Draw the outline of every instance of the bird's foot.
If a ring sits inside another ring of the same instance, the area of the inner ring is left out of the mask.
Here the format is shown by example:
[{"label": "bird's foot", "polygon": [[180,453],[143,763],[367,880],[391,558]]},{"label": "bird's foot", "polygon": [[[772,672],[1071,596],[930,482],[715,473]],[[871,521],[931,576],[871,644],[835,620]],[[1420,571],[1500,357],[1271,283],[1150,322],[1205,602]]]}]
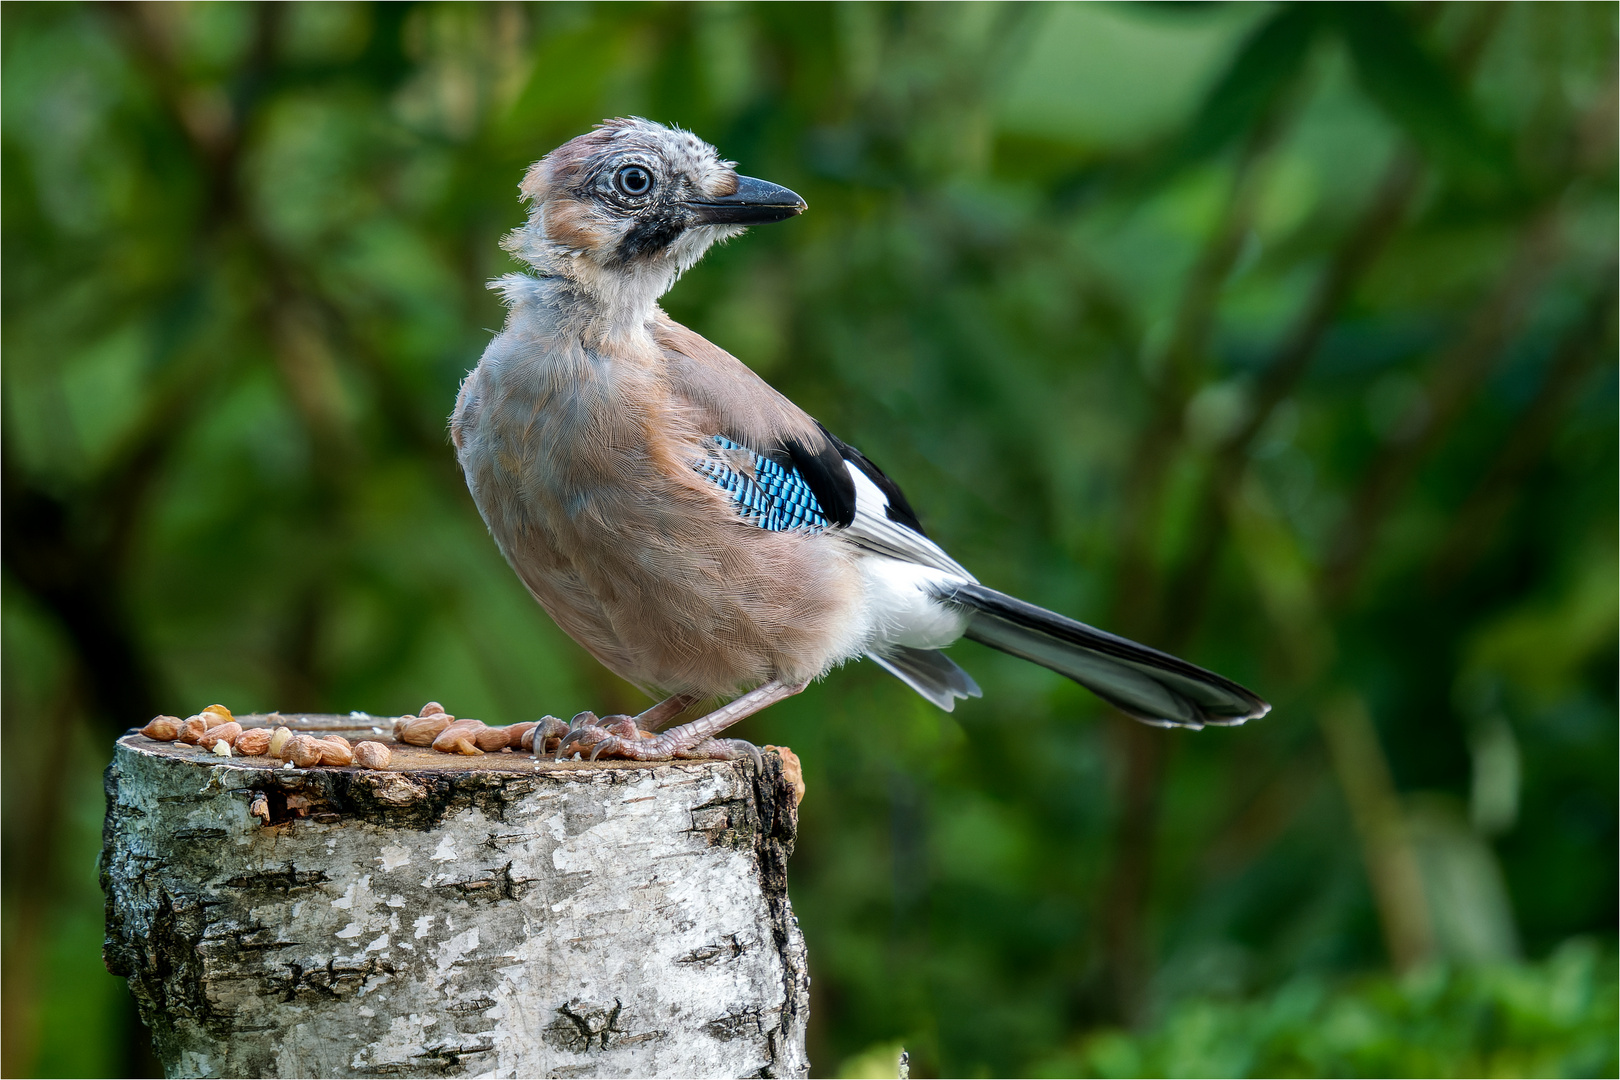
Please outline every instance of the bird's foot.
[{"label": "bird's foot", "polygon": [[763,760],[761,751],[757,746],[745,740],[725,738],[709,738],[687,750],[676,752],[674,756],[678,759],[711,760],[738,760],[746,758],[753,762],[757,771],[763,771]]},{"label": "bird's foot", "polygon": [[750,742],[738,739],[707,738],[689,748],[673,749],[663,745],[665,740],[639,729],[630,716],[614,716],[598,719],[591,713],[581,713],[574,718],[574,725],[558,743],[557,760],[564,760],[576,754],[592,762],[600,758],[657,761],[674,759],[689,760],[752,760],[757,768],[764,768],[760,750]]},{"label": "bird's foot", "polygon": [[[677,757],[734,759],[745,755],[762,764],[758,749],[740,740],[714,738],[720,731],[765,707],[802,691],[808,682],[787,683],[774,679],[700,718],[655,735],[641,729],[633,717],[615,716],[599,720],[592,713],[580,713],[574,717],[573,727],[559,743],[558,760],[577,754],[588,754],[590,761],[603,757],[648,761],[662,761]],[[651,709],[641,718],[648,718],[680,702],[680,708],[691,702],[677,697]]]},{"label": "bird's foot", "polygon": [[639,728],[633,717],[622,714],[599,718],[592,712],[586,711],[574,715],[569,730],[559,740],[556,751],[558,761],[578,754],[593,762],[601,757],[641,760],[668,760],[670,753],[643,744],[657,741],[655,737]]}]

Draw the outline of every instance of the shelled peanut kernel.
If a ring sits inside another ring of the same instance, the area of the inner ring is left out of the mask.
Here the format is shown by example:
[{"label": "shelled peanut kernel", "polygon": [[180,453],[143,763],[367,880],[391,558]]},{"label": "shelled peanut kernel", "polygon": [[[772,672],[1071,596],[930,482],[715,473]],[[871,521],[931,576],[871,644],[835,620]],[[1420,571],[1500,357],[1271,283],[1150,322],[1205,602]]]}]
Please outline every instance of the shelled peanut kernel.
[{"label": "shelled peanut kernel", "polygon": [[442,752],[469,755],[478,755],[484,752],[476,744],[475,738],[478,732],[487,727],[479,720],[459,720],[444,729],[431,743],[433,749]]},{"label": "shelled peanut kernel", "polygon": [[147,738],[162,742],[171,742],[177,740],[183,722],[177,717],[165,715],[155,717],[144,727],[137,732]]},{"label": "shelled peanut kernel", "polygon": [[241,725],[233,721],[228,721],[206,730],[198,741],[198,745],[205,750],[213,750],[218,742],[223,741],[231,745],[243,730]]},{"label": "shelled peanut kernel", "polygon": [[299,768],[313,767],[321,762],[323,754],[323,748],[319,741],[306,734],[296,732],[284,749],[286,758]]},{"label": "shelled peanut kernel", "polygon": [[320,748],[320,764],[331,766],[347,766],[353,764],[353,753],[351,747],[346,740],[336,736],[331,736],[316,740]]},{"label": "shelled peanut kernel", "polygon": [[494,727],[485,725],[473,733],[473,743],[479,749],[487,753],[501,750],[510,746],[512,742],[512,734],[507,727]]},{"label": "shelled peanut kernel", "polygon": [[246,756],[262,756],[268,752],[272,736],[271,730],[266,728],[255,728],[245,730],[238,736],[234,744],[237,752]]},{"label": "shelled peanut kernel", "polygon": [[401,717],[395,722],[394,735],[398,741],[414,746],[431,746],[441,733],[454,722],[455,718],[441,712],[429,716],[417,717]]},{"label": "shelled peanut kernel", "polygon": [[290,729],[284,726],[278,726],[270,735],[267,752],[270,756],[285,759],[286,755],[285,751],[287,746],[294,734]]}]

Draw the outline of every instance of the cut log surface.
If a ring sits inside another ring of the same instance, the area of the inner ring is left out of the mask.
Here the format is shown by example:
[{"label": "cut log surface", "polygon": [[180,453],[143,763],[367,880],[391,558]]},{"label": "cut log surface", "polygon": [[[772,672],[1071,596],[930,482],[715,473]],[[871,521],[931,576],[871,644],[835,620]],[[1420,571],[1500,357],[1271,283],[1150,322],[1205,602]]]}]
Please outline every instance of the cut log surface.
[{"label": "cut log surface", "polygon": [[286,768],[269,758],[223,757],[189,746],[125,735],[108,770],[102,877],[107,896],[106,962],[128,980],[170,1076],[647,1076],[804,1076],[808,989],[804,944],[786,895],[786,865],[796,828],[795,797],[778,754],[767,749],[762,773],[752,762],[555,763],[517,752],[461,757],[393,743],[386,720],[354,716],[239,716],[246,727],[276,724],[386,742],[394,752],[389,769]]}]

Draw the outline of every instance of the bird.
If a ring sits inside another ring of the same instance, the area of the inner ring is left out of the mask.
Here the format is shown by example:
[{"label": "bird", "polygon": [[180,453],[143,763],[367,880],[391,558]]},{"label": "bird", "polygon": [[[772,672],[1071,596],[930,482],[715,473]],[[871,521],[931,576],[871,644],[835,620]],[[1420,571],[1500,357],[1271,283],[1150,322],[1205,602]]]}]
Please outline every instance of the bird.
[{"label": "bird", "polygon": [[[669,317],[657,302],[708,249],[753,227],[794,219],[808,206],[786,187],[743,175],[711,145],[687,130],[633,117],[608,120],[548,153],[528,169],[518,187],[528,218],[500,242],[526,269],[489,282],[507,307],[506,322],[461,384],[449,431],[472,498],[505,560],[551,618],[599,662],[658,701],[637,716],[579,713],[558,740],[558,754],[654,761],[683,757],[738,757],[749,745],[720,734],[733,724],[793,695],[846,661],[868,658],[945,711],[983,691],[943,650],[964,637],[1059,672],[1138,721],[1168,727],[1239,724],[1264,715],[1271,706],[1245,687],[1196,665],[987,587],[927,535],[902,490],[876,464],[785,397],[739,359]],[[684,723],[667,726],[702,702],[724,702]]]}]

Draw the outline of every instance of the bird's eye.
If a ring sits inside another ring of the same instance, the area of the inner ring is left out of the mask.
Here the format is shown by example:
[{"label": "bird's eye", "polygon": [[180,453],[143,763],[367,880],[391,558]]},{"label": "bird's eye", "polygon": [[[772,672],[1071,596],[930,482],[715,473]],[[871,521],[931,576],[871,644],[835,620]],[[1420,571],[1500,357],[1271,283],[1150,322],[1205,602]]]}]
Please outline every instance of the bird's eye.
[{"label": "bird's eye", "polygon": [[628,165],[619,170],[615,178],[616,187],[625,195],[635,197],[644,196],[653,186],[653,178],[647,169],[636,165]]}]

